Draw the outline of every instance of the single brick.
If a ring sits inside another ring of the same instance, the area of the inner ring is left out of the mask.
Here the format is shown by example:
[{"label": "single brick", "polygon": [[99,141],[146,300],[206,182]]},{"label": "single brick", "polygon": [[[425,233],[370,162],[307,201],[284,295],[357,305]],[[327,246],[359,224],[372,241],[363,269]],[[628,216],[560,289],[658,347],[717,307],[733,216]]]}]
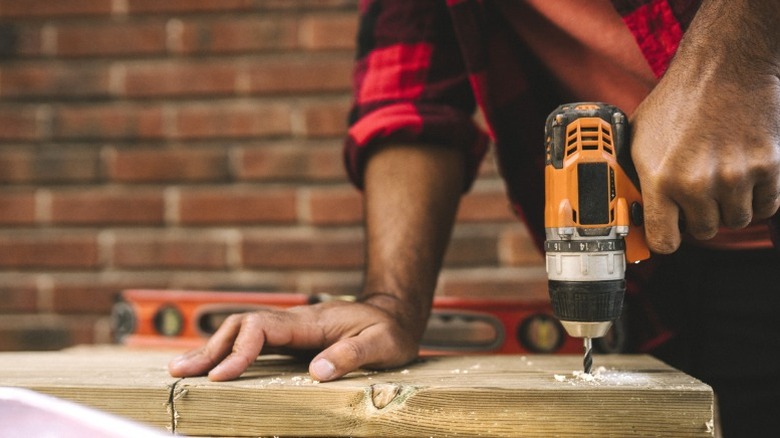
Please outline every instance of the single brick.
[{"label": "single brick", "polygon": [[94,148],[66,148],[58,147],[56,148],[40,148],[32,164],[31,173],[34,182],[47,183],[65,183],[96,182],[101,179],[101,173],[98,150]]},{"label": "single brick", "polygon": [[38,127],[37,108],[30,106],[5,106],[0,109],[0,140],[21,140],[26,141],[39,139],[41,136]]},{"label": "single brick", "polygon": [[302,110],[304,121],[305,136],[310,137],[334,137],[343,138],[347,131],[347,117],[350,107],[349,100],[333,100],[313,102],[305,104]]},{"label": "single brick", "polygon": [[164,134],[163,111],[159,106],[122,105],[90,104],[88,105],[78,105],[56,106],[54,114],[54,136],[58,139],[93,139],[97,140],[114,139],[121,139],[130,140],[139,139],[162,138]]},{"label": "single brick", "polygon": [[354,269],[362,267],[364,259],[363,241],[362,236],[357,233],[346,235],[324,234],[320,235],[302,236],[294,235],[290,236],[266,234],[246,234],[242,243],[242,259],[245,266],[251,268],[274,269]]},{"label": "single brick", "polygon": [[332,189],[312,189],[308,195],[310,220],[313,225],[356,225],[362,223],[363,219],[363,204],[361,192],[351,186]]},{"label": "single brick", "polygon": [[5,268],[36,269],[76,269],[95,268],[99,266],[97,239],[95,235],[87,233],[62,233],[44,232],[42,233],[20,233],[0,236],[0,267]]},{"label": "single brick", "polygon": [[300,21],[300,45],[304,48],[311,50],[330,50],[334,49],[355,50],[358,28],[358,20],[357,11],[351,11],[346,13],[314,13],[303,16]]},{"label": "single brick", "polygon": [[296,202],[295,191],[291,189],[270,189],[252,188],[242,189],[227,188],[221,189],[193,188],[180,191],[177,215],[180,224],[186,225],[215,224],[252,224],[275,223],[293,223],[296,219]]},{"label": "single brick", "polygon": [[296,274],[274,272],[242,271],[241,273],[233,272],[207,271],[187,271],[180,273],[175,273],[171,276],[170,289],[228,291],[281,292],[296,292],[295,285]]},{"label": "single brick", "polygon": [[0,23],[0,58],[5,59],[11,59],[19,57],[34,57],[41,56],[43,53],[41,33],[43,29],[38,25],[20,25],[8,22]]},{"label": "single brick", "polygon": [[297,56],[288,56],[258,60],[255,64],[249,66],[249,92],[263,94],[298,92],[312,92],[337,91],[348,92],[351,88],[353,58],[352,54],[309,56],[305,57]]},{"label": "single brick", "polygon": [[37,287],[31,280],[28,284],[22,284],[14,285],[4,284],[0,289],[0,313],[13,313],[34,312],[37,308]]},{"label": "single brick", "polygon": [[239,74],[239,69],[235,64],[223,61],[189,62],[184,62],[177,60],[167,60],[153,63],[128,63],[125,73],[125,94],[130,97],[145,97],[219,95],[234,94],[236,90],[236,81]]},{"label": "single brick", "polygon": [[166,50],[166,30],[164,21],[146,22],[126,22],[106,21],[104,22],[74,23],[62,23],[56,25],[56,39],[55,52],[58,57],[102,56],[121,55],[147,55],[164,54]]},{"label": "single brick", "polygon": [[167,279],[163,276],[154,275],[148,272],[141,274],[134,272],[113,272],[110,276],[103,273],[81,273],[75,276],[60,278],[55,275],[51,286],[51,311],[61,314],[95,314],[108,315],[122,290],[151,288],[156,289],[165,289],[168,285]]},{"label": "single brick", "polygon": [[340,144],[320,146],[295,144],[295,145],[282,144],[257,147],[244,147],[237,150],[238,163],[236,165],[238,178],[244,180],[270,181],[283,180],[333,181],[346,181],[346,173],[343,162],[342,148]]},{"label": "single brick", "polygon": [[17,192],[8,192],[4,191],[0,193],[0,225],[31,225],[35,222],[36,212],[35,195],[33,191]]},{"label": "single brick", "polygon": [[43,97],[54,99],[67,97],[90,98],[105,97],[109,95],[109,73],[107,68],[93,65],[69,65],[43,64],[30,66],[11,66],[4,68],[0,80],[0,95],[7,98],[38,98]]},{"label": "single brick", "polygon": [[177,111],[175,119],[176,133],[173,137],[181,139],[216,138],[248,138],[287,135],[291,134],[290,117],[290,108],[287,104],[279,103],[272,103],[268,104],[260,103],[229,102],[225,103],[193,104],[180,107]]},{"label": "single brick", "polygon": [[96,149],[68,148],[57,147],[53,148],[44,147],[36,149],[12,149],[0,150],[0,182],[7,183],[63,183],[94,182],[100,179],[99,153]]},{"label": "single brick", "polygon": [[118,234],[114,241],[112,258],[114,266],[123,269],[227,269],[227,244],[223,239],[205,236],[179,236],[161,235],[157,233],[129,234]]},{"label": "single brick", "polygon": [[500,268],[496,268],[462,273],[452,270],[444,272],[437,293],[441,295],[474,298],[508,299],[524,301],[531,303],[549,303],[547,288],[547,279],[543,269],[538,271],[508,271]]},{"label": "single brick", "polygon": [[497,237],[491,232],[461,233],[456,231],[453,237],[450,241],[445,257],[444,263],[446,267],[463,266],[496,266],[498,261]]},{"label": "single brick", "polygon": [[5,150],[0,150],[0,182],[7,183],[12,183],[29,182],[33,180],[30,170],[33,166],[32,163],[35,158],[35,152],[28,149],[7,149]]},{"label": "single brick", "polygon": [[74,0],[62,1],[40,0],[0,0],[0,18],[30,18],[87,15],[109,15],[112,11],[112,0]]},{"label": "single brick", "polygon": [[297,44],[298,29],[296,20],[292,17],[278,16],[253,16],[246,17],[235,17],[206,20],[183,20],[182,24],[180,52],[188,54],[254,52],[266,50],[286,50],[295,48]]},{"label": "single brick", "polygon": [[51,222],[55,224],[74,225],[125,224],[140,224],[149,225],[162,224],[164,220],[164,204],[162,192],[158,190],[116,190],[97,188],[85,190],[59,190],[51,192]]},{"label": "single brick", "polygon": [[[116,300],[119,292],[122,288],[131,287],[131,285],[93,284],[60,284],[55,281],[52,292],[52,301],[53,311],[59,314],[100,314],[109,315]],[[96,283],[100,280],[96,279]]]},{"label": "single brick", "polygon": [[106,162],[107,175],[111,180],[128,183],[167,182],[182,182],[221,181],[229,179],[229,171],[226,151],[221,150],[186,148],[188,149],[111,149],[104,155]]},{"label": "single brick", "polygon": [[501,189],[473,190],[464,195],[461,200],[457,216],[458,222],[510,222],[519,223],[519,219],[513,215],[510,203],[505,192],[502,187]]}]

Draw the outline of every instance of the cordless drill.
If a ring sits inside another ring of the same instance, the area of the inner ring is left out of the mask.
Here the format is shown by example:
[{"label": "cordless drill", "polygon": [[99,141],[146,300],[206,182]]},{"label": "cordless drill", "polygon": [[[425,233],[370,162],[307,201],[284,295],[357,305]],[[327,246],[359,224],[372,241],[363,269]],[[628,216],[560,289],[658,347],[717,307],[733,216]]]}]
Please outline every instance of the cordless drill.
[{"label": "cordless drill", "polygon": [[628,121],[626,115],[614,106],[601,103],[583,102],[561,105],[549,115],[545,128],[546,163],[545,168],[545,247],[549,292],[554,313],[569,335],[584,338],[584,371],[590,374],[592,366],[592,338],[603,337],[621,313],[626,286],[625,277],[626,264],[640,261],[649,257],[642,224],[642,204],[635,171],[630,159]]}]

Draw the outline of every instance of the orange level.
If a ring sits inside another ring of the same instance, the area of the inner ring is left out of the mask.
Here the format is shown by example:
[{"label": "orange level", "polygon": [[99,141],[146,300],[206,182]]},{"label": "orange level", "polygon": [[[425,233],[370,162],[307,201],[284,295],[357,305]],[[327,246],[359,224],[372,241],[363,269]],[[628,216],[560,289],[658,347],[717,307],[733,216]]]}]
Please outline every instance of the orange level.
[{"label": "orange level", "polygon": [[[549,302],[535,302],[500,299],[471,299],[451,297],[438,297],[434,299],[432,314],[421,343],[421,352],[428,354],[479,353],[519,354],[532,353],[553,353],[580,354],[582,347],[581,340],[568,337],[557,319],[553,317]],[[206,340],[230,314],[263,309],[281,309],[333,299],[353,299],[348,297],[294,293],[191,291],[173,290],[124,290],[115,307],[112,317],[117,339],[124,345],[192,348],[202,345]]]}]

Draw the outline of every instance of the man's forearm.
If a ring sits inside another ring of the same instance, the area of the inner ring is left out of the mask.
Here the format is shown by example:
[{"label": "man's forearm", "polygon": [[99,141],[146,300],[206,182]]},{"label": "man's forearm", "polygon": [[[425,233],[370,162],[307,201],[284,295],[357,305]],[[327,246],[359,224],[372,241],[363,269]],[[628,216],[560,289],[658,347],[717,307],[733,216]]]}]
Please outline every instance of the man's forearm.
[{"label": "man's forearm", "polygon": [[370,157],[365,173],[364,210],[366,225],[367,259],[365,286],[360,300],[387,310],[403,320],[418,340],[424,330],[443,257],[449,239],[463,186],[463,157],[461,151],[426,145],[385,146]]},{"label": "man's forearm", "polygon": [[[767,68],[780,76],[780,9],[780,3],[776,0],[704,0],[681,44],[678,56],[687,57],[696,54],[696,59],[706,65],[717,65],[730,69],[721,73],[728,74],[739,74],[740,67],[746,67],[750,70]],[[734,67],[737,71],[731,71],[730,67]]]}]

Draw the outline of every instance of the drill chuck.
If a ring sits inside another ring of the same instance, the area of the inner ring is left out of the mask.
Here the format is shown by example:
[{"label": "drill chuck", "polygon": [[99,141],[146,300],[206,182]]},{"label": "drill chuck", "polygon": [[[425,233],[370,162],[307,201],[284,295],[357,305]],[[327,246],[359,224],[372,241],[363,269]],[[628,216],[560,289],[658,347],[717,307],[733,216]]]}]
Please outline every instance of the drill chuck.
[{"label": "drill chuck", "polygon": [[611,321],[620,317],[625,289],[625,280],[585,281],[571,282],[550,280],[549,285],[551,300],[556,313],[562,320],[587,322],[604,321]]},{"label": "drill chuck", "polygon": [[621,313],[626,285],[624,278],[625,264],[624,241],[619,238],[608,239],[580,236],[575,232],[574,236],[565,236],[571,240],[563,240],[549,231],[545,247],[548,278],[548,288],[553,310],[570,336],[578,337],[602,337]]}]

